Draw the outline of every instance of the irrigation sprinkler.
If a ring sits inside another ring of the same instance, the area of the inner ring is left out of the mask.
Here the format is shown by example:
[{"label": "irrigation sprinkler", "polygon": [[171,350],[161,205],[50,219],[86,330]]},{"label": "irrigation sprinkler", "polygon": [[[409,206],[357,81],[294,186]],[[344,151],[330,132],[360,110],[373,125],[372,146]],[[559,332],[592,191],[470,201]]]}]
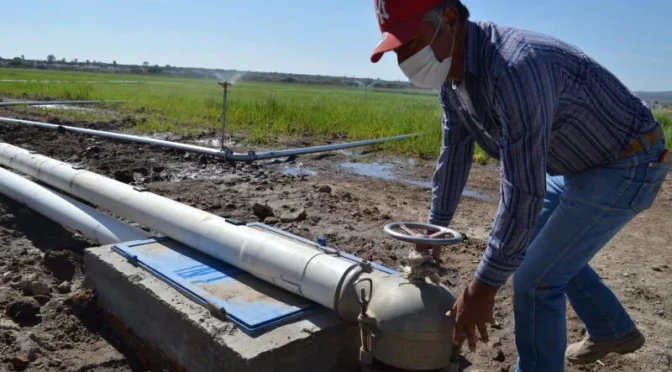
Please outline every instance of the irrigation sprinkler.
[{"label": "irrigation sprinkler", "polygon": [[315,146],[311,147],[281,150],[259,153],[252,151],[245,153],[236,153],[229,149],[218,149],[139,136],[69,126],[12,118],[0,117],[0,122],[24,125],[56,130],[60,133],[68,132],[113,139],[122,141],[138,143],[184,151],[202,154],[234,162],[249,162],[317,153],[332,151],[378,144],[420,136],[421,133],[410,134],[360,141]]},{"label": "irrigation sprinkler", "polygon": [[365,90],[365,98],[368,98],[368,89],[372,87],[378,83],[380,81],[376,80],[367,85],[361,81],[357,80],[354,82],[361,88],[362,86]]},{"label": "irrigation sprinkler", "polygon": [[223,88],[223,99],[222,110],[221,121],[222,125],[221,132],[221,138],[220,149],[224,151],[225,147],[224,144],[226,139],[226,135],[227,113],[227,101],[228,89],[233,83],[226,81],[217,83]]}]

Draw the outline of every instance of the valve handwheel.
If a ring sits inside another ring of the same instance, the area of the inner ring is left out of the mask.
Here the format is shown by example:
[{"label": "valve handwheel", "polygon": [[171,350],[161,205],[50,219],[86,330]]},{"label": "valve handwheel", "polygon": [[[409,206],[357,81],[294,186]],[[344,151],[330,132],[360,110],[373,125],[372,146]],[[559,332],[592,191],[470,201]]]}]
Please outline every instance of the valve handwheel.
[{"label": "valve handwheel", "polygon": [[412,222],[396,222],[388,224],[384,228],[384,232],[397,239],[403,241],[416,244],[422,244],[434,246],[444,246],[457,244],[463,241],[463,236],[458,232],[448,228],[431,224]]}]

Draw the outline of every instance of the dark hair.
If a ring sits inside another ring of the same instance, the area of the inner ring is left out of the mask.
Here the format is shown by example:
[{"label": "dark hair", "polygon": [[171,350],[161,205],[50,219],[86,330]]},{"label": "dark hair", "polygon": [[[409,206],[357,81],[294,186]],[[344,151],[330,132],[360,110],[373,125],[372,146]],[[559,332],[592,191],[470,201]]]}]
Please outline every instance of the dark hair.
[{"label": "dark hair", "polygon": [[425,15],[424,19],[435,24],[437,21],[447,8],[451,7],[455,7],[457,11],[459,18],[460,22],[463,26],[470,17],[470,13],[467,7],[459,0],[444,0],[443,3],[433,8]]}]

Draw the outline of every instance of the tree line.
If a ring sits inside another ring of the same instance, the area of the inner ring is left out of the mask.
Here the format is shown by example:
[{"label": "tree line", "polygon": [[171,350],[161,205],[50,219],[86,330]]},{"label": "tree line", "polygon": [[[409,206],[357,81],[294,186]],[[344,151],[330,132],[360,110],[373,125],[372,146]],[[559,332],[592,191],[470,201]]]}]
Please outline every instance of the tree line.
[{"label": "tree line", "polygon": [[36,60],[26,59],[23,55],[7,59],[0,57],[0,67],[19,68],[31,68],[45,70],[80,71],[156,75],[183,77],[215,79],[230,79],[236,76],[244,76],[241,80],[250,81],[288,83],[320,85],[360,87],[366,89],[370,88],[391,89],[415,89],[412,85],[406,82],[353,77],[282,73],[276,72],[263,72],[185,67],[180,67],[168,65],[161,66],[144,61],[142,65],[130,64],[121,64],[114,60],[110,63],[101,61],[58,58],[50,53],[45,60]]}]

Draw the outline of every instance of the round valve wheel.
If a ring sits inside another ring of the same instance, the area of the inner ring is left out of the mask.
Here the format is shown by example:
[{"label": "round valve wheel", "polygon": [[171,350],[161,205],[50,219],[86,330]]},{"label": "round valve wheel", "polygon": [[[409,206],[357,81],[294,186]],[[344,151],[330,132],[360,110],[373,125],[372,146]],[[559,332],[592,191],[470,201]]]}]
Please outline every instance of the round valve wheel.
[{"label": "round valve wheel", "polygon": [[458,232],[448,228],[440,226],[422,223],[410,222],[395,222],[389,224],[384,227],[384,232],[396,239],[407,242],[417,244],[422,244],[434,246],[442,246],[458,244],[463,241],[462,235]]}]

